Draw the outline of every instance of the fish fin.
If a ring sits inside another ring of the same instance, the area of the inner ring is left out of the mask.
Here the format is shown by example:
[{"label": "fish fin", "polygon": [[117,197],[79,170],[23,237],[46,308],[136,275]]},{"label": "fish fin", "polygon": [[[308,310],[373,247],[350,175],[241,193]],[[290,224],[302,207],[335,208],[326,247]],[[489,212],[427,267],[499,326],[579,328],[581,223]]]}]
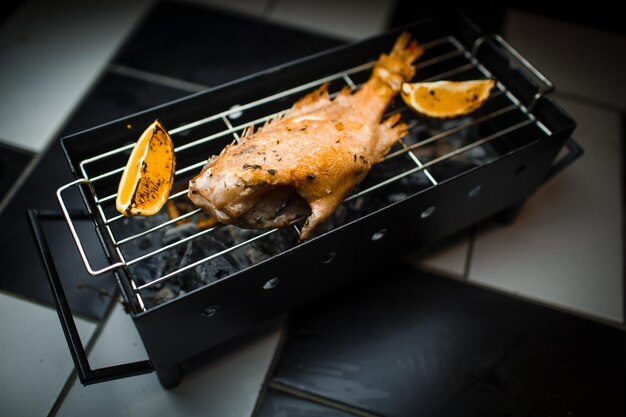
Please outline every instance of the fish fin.
[{"label": "fish fin", "polygon": [[407,125],[400,121],[401,117],[400,113],[395,113],[385,120],[379,127],[380,131],[378,145],[377,143],[377,148],[380,159],[382,159],[387,154],[389,150],[396,142],[407,134],[409,129]]},{"label": "fish fin", "polygon": [[267,128],[276,122],[284,118],[284,117],[286,113],[284,112],[280,112],[275,114],[268,118],[262,126],[258,127],[258,128],[255,133],[254,131],[253,133],[259,134]]},{"label": "fish fin", "polygon": [[253,123],[246,128],[244,130],[240,137],[240,142],[247,140],[250,137],[255,133],[254,128],[255,130],[255,127]]},{"label": "fish fin", "polygon": [[298,100],[292,107],[292,113],[306,112],[320,107],[329,103],[330,102],[329,95],[328,91],[329,83],[323,83],[320,87]]},{"label": "fish fin", "polygon": [[352,90],[350,86],[347,85],[346,84],[334,99],[335,100],[339,99],[343,97],[347,97],[352,95]]},{"label": "fish fin", "polygon": [[326,219],[332,212],[328,213],[327,210],[324,210],[324,204],[320,199],[315,201],[310,201],[309,204],[311,209],[311,213],[306,219],[300,231],[300,240],[301,242],[307,239],[315,228],[320,224],[324,222]]},{"label": "fish fin", "polygon": [[400,113],[394,113],[385,120],[382,124],[386,127],[390,129],[392,128],[400,121],[401,115]]},{"label": "fish fin", "polygon": [[[229,149],[235,144],[233,143],[229,144],[228,144],[223,148],[218,156],[219,157],[220,157],[228,152],[228,148]],[[211,163],[211,159],[214,157],[212,156],[209,160]]]},{"label": "fish fin", "polygon": [[264,127],[266,127],[277,121],[281,120],[284,116],[285,114],[284,112],[280,112],[273,115],[273,116],[266,120],[266,121],[263,126]]}]

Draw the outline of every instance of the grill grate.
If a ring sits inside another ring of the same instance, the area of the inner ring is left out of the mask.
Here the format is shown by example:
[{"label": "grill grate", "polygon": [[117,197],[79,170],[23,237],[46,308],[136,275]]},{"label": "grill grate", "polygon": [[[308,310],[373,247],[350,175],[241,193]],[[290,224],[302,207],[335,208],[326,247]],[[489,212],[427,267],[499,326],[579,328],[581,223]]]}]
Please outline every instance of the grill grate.
[{"label": "grill grate", "polygon": [[[434,168],[485,147],[498,139],[502,139],[528,126],[532,126],[548,136],[552,134],[502,83],[498,82],[485,106],[473,116],[425,136],[424,129],[428,122],[414,115],[398,99],[390,108],[386,117],[393,113],[403,112],[403,120],[408,121],[412,134],[403,139],[392,150],[381,164],[397,164],[398,158],[403,158],[410,162],[402,171],[373,182],[367,180],[346,199],[347,203],[375,192],[413,175],[424,175],[427,186],[437,186],[442,180]],[[91,268],[71,222],[68,223],[86,267],[93,276],[122,268],[126,271],[136,299],[142,310],[146,309],[141,291],[152,288],[180,274],[274,234],[278,229],[263,231],[243,241],[139,285],[128,268],[148,261],[156,256],[225,227],[235,227],[220,225],[185,236],[151,251],[130,254],[124,249],[140,239],[172,227],[199,214],[201,210],[195,209],[178,217],[145,227],[134,219],[125,218],[114,211],[116,194],[110,194],[110,188],[99,185],[113,181],[123,172],[124,166],[101,171],[102,162],[123,160],[133,147],[134,142],[80,161],[81,179],[60,188],[57,193],[63,212],[70,219],[61,192],[77,184],[88,184],[99,218],[106,231],[105,235],[114,249],[117,262],[98,270]],[[284,113],[291,107],[291,103],[282,101],[297,98],[326,82],[331,83],[331,98],[345,85],[356,91],[368,77],[375,62],[368,62],[345,70],[254,101],[236,106],[218,113],[169,130],[173,143],[182,143],[175,147],[175,153],[198,150],[203,159],[180,168],[175,171],[175,183],[186,183],[205,163],[207,155],[201,150],[204,145],[231,137],[236,142],[241,132],[252,124],[257,126]],[[415,81],[429,81],[443,79],[464,79],[493,76],[476,58],[477,49],[483,41],[483,37],[475,43],[475,47],[470,53],[454,36],[447,36],[423,44],[427,59],[416,64],[417,74]],[[177,140],[193,129],[215,123],[222,123],[222,129],[186,143]],[[462,134],[471,138],[446,152],[430,155],[424,151],[439,143]],[[233,126],[243,113],[260,112],[262,116]],[[484,135],[480,134],[482,128],[490,126],[505,117],[509,124],[499,124]],[[187,191],[183,190],[170,195],[169,200],[184,199]],[[295,240],[298,235],[298,228],[295,224],[287,233],[292,233]],[[132,228],[121,227],[124,222],[134,222]],[[430,70],[440,67],[436,74],[428,74]],[[126,229],[132,229],[132,234],[124,235]],[[426,78],[419,78],[422,72],[427,72]]]}]

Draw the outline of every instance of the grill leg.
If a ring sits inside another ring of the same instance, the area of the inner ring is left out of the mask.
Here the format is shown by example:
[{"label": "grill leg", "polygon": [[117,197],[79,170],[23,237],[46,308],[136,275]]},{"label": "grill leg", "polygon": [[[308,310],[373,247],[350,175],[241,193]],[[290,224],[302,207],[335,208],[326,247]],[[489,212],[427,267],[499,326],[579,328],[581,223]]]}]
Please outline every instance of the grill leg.
[{"label": "grill leg", "polygon": [[505,226],[512,224],[514,222],[522,208],[524,202],[521,202],[510,207],[506,209],[495,215],[495,220],[501,224]]},{"label": "grill leg", "polygon": [[182,378],[182,369],[179,363],[170,367],[163,369],[157,369],[156,371],[158,379],[162,386],[166,389],[170,389],[175,387],[181,382]]}]

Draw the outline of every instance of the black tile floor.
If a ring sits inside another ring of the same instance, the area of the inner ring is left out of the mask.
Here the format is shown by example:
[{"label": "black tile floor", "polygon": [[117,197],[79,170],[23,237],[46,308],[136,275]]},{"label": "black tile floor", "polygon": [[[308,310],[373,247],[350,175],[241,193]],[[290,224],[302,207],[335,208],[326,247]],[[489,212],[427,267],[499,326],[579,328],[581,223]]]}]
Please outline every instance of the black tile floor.
[{"label": "black tile floor", "polygon": [[355,417],[352,413],[327,406],[319,402],[309,401],[275,390],[271,389],[266,392],[263,401],[263,405],[256,415],[256,417],[349,417]]},{"label": "black tile floor", "polygon": [[232,80],[340,45],[339,41],[299,30],[270,24],[261,19],[215,11],[208,13],[204,8],[182,5],[178,3],[162,2],[155,7],[124,47],[114,62],[118,64],[208,86],[214,86]]},{"label": "black tile floor", "polygon": [[22,172],[34,157],[33,153],[4,144],[0,144],[0,201],[5,198],[13,187]]},{"label": "black tile floor", "polygon": [[188,92],[142,80],[121,75],[110,72],[106,72],[66,125],[61,137],[94,127],[100,124],[126,116],[130,114],[186,96]]},{"label": "black tile floor", "polygon": [[[623,359],[626,343],[626,336],[622,331],[463,283],[436,277],[400,264],[371,275],[344,290],[327,296],[302,308],[293,315],[288,335],[268,384],[268,393],[259,408],[257,416],[301,416],[311,400],[354,415],[395,416],[544,416],[623,415],[626,411],[623,395],[626,390],[626,364]],[[317,415],[336,415],[319,411]],[[276,389],[285,395],[277,397]]]}]

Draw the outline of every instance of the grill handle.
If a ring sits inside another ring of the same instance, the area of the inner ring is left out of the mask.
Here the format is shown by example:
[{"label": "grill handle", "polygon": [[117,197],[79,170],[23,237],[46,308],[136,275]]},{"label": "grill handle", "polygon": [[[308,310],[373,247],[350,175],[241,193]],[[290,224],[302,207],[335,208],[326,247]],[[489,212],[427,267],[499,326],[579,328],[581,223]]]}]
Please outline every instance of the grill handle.
[{"label": "grill handle", "polygon": [[97,270],[93,269],[88,259],[80,239],[77,233],[69,213],[62,195],[63,191],[75,186],[82,184],[89,185],[91,188],[91,183],[88,179],[81,178],[60,187],[56,193],[60,206],[72,236],[81,258],[87,271],[90,275],[95,276],[127,266],[124,262],[118,262]]},{"label": "grill handle", "polygon": [[573,162],[577,159],[583,155],[584,151],[582,147],[571,137],[566,140],[564,145],[567,149],[568,153],[564,156],[557,160],[552,166],[548,172],[544,181],[546,181],[550,179],[563,170]]},{"label": "grill handle", "polygon": [[[53,211],[40,212],[30,209],[27,213],[34,237],[38,247],[41,260],[46,270],[59,318],[79,379],[83,385],[87,385],[149,373],[155,370],[150,360],[134,362],[96,369],[91,368],[87,354],[81,340],[59,277],[41,225],[41,219],[51,219],[56,220],[61,219],[60,213]],[[68,214],[66,210],[63,214],[67,217]]]}]

